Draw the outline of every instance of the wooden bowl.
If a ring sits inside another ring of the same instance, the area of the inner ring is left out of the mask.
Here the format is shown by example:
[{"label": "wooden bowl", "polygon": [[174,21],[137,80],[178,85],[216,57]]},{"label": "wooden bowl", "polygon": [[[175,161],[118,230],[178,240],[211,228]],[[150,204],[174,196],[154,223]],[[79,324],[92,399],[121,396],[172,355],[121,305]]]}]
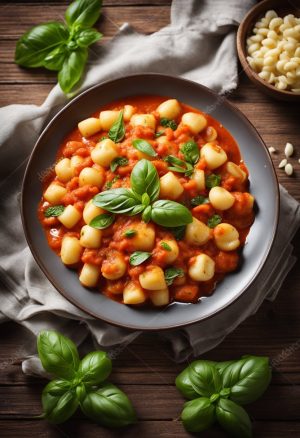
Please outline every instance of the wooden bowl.
[{"label": "wooden bowl", "polygon": [[300,5],[300,0],[293,0],[292,2],[279,0],[264,0],[256,5],[249,11],[240,24],[237,34],[237,50],[240,61],[245,72],[251,81],[260,89],[271,97],[281,100],[299,102],[300,100],[300,94],[297,94],[291,91],[280,90],[266,81],[259,77],[257,73],[253,70],[246,59],[247,55],[246,42],[247,38],[251,35],[255,24],[259,19],[263,17],[268,10],[275,10],[278,15],[282,17],[291,13],[299,17]]}]

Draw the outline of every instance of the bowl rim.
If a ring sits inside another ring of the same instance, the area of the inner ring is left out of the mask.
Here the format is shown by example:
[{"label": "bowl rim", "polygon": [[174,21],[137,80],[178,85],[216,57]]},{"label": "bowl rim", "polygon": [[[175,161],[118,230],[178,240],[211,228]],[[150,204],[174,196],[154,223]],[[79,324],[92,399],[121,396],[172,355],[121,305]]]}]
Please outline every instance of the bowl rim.
[{"label": "bowl rim", "polygon": [[[249,10],[240,23],[237,31],[236,40],[238,55],[243,68],[251,80],[256,80],[262,86],[269,90],[273,94],[277,94],[280,96],[288,98],[292,98],[295,100],[300,99],[300,95],[291,91],[287,90],[281,90],[270,84],[266,81],[259,77],[258,73],[251,67],[247,60],[246,45],[247,34],[249,30],[249,25],[253,19],[257,18],[267,10],[268,6],[275,8],[274,4],[274,0],[263,0],[256,4]],[[250,22],[246,27],[245,24],[248,19]],[[242,33],[244,33],[244,38],[242,38]]]},{"label": "bowl rim", "polygon": [[[262,270],[267,260],[275,240],[279,219],[280,196],[279,191],[279,183],[273,162],[267,147],[262,138],[254,126],[236,105],[232,104],[225,96],[222,99],[222,105],[224,105],[239,116],[251,130],[252,134],[258,138],[266,151],[266,156],[268,163],[271,167],[274,179],[273,180],[275,191],[275,216],[273,226],[273,232],[263,258],[252,276],[242,289],[230,300],[216,310],[205,316],[200,318],[196,318],[186,323],[170,324],[157,327],[151,327],[145,326],[141,328],[129,322],[126,325],[115,320],[97,315],[92,309],[88,309],[74,298],[61,291],[56,280],[50,273],[42,260],[42,256],[35,249],[29,231],[29,224],[26,219],[24,194],[30,173],[31,162],[40,142],[44,135],[52,125],[68,108],[87,94],[100,87],[121,81],[125,79],[146,78],[166,79],[180,81],[195,86],[216,98],[220,96],[217,92],[203,85],[193,81],[177,76],[158,73],[146,72],[144,73],[132,74],[101,82],[88,88],[79,94],[64,106],[54,115],[41,132],[32,150],[27,163],[23,178],[21,190],[21,200],[20,204],[22,224],[27,243],[34,258],[40,268],[49,281],[60,294],[72,304],[82,311],[100,321],[108,323],[114,326],[124,328],[129,330],[151,332],[171,330],[190,326],[197,323],[201,323],[214,317],[238,301],[247,291]],[[201,303],[200,301],[193,305]]]}]

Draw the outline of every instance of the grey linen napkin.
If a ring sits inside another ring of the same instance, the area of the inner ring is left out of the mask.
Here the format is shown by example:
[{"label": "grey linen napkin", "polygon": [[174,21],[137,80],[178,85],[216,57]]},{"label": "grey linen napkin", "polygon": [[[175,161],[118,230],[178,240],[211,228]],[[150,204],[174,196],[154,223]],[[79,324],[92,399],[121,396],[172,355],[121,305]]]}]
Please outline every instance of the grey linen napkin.
[{"label": "grey linen napkin", "polygon": [[[0,185],[0,195],[2,210],[0,218],[1,247],[0,260],[0,321],[12,320],[23,325],[35,335],[42,329],[51,328],[59,330],[71,337],[80,345],[91,332],[96,345],[111,350],[113,357],[140,334],[115,327],[94,319],[69,303],[55,290],[37,266],[26,244],[20,220],[18,201],[21,182],[28,157],[43,126],[68,101],[56,85],[41,106],[29,105],[12,105],[0,109],[0,171],[3,179]],[[228,0],[225,9],[223,0],[202,1],[192,0],[183,1],[173,0],[171,12],[171,24],[149,36],[138,34],[127,24],[123,25],[114,39],[104,46],[93,50],[91,63],[79,91],[102,81],[127,74],[147,71],[165,72],[168,65],[168,72],[200,82],[223,94],[232,91],[237,85],[237,63],[235,51],[235,31],[237,25],[253,1]],[[281,188],[281,218],[278,236],[268,264],[247,295],[216,319],[174,332],[163,334],[171,342],[174,358],[180,362],[193,353],[197,355],[212,348],[257,308],[266,297],[274,298],[294,259],[291,255],[292,247],[289,243],[299,224],[300,216],[298,203]],[[36,356],[30,356],[23,364],[24,373],[42,374]],[[28,343],[21,355],[34,352],[34,343]]]}]

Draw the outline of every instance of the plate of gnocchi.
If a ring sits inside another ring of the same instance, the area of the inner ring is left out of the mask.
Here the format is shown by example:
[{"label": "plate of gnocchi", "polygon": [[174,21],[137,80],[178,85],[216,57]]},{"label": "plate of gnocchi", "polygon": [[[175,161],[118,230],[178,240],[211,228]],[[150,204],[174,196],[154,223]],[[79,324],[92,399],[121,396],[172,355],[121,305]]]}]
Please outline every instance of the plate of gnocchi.
[{"label": "plate of gnocchi", "polygon": [[265,263],[276,233],[279,207],[278,182],[268,151],[255,129],[241,112],[226,100],[204,86],[180,78],[157,74],[140,74],[117,79],[92,87],[74,99],[57,114],[43,131],[32,152],[25,174],[22,192],[22,217],[26,238],[36,261],[50,281],[62,295],[82,310],[101,320],[131,329],[160,330],[184,326],[212,317],[245,294]]}]

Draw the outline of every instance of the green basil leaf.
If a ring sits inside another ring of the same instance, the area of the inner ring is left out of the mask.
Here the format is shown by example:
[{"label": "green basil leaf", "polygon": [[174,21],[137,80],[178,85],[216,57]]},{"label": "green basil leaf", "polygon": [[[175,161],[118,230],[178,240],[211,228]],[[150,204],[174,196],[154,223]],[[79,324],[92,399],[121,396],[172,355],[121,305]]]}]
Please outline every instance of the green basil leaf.
[{"label": "green basil leaf", "polygon": [[61,394],[55,395],[50,394],[49,389],[51,390],[53,384],[51,381],[44,389],[42,395],[42,404],[44,412],[45,418],[50,422],[54,424],[59,424],[64,422],[70,418],[74,413],[77,409],[78,405],[78,401],[75,390],[69,390]]},{"label": "green basil leaf", "polygon": [[26,67],[40,67],[44,66],[44,61],[46,56],[59,46],[66,44],[69,37],[68,29],[60,22],[49,22],[34,27],[24,34],[17,42],[15,54],[15,62],[19,65]]},{"label": "green basil leaf", "polygon": [[198,144],[193,141],[188,141],[182,146],[181,151],[183,154],[186,161],[193,165],[194,165],[198,162],[200,155]]},{"label": "green basil leaf", "polygon": [[215,365],[221,376],[222,376],[223,373],[228,366],[233,364],[237,361],[234,360],[229,361],[217,362],[216,361]]},{"label": "green basil leaf", "polygon": [[230,398],[233,401],[242,405],[251,403],[259,398],[266,390],[271,380],[271,369],[269,365],[269,358],[256,356],[247,356],[227,366],[222,374],[223,387],[231,389]]},{"label": "green basil leaf", "polygon": [[172,249],[169,244],[165,243],[167,242],[162,241],[160,244],[160,245],[164,250],[168,251],[172,251]]},{"label": "green basil leaf", "polygon": [[147,207],[148,207],[151,201],[149,195],[146,193],[145,192],[142,196],[142,197],[141,201],[144,206]]},{"label": "green basil leaf", "polygon": [[185,235],[186,227],[187,226],[177,226],[179,227],[174,227],[170,229],[171,232],[177,241],[179,241],[183,239]]},{"label": "green basil leaf", "polygon": [[145,206],[141,204],[136,206],[135,206],[131,212],[127,214],[130,216],[133,216],[138,214],[142,212],[145,208]]},{"label": "green basil leaf", "polygon": [[85,384],[81,383],[79,383],[76,387],[76,394],[77,398],[79,401],[80,403],[85,397],[87,392]]},{"label": "green basil leaf", "polygon": [[103,213],[105,214],[101,214],[92,219],[88,226],[90,226],[97,229],[105,229],[112,225],[115,219],[115,216],[111,214]]},{"label": "green basil leaf", "polygon": [[121,142],[125,136],[125,126],[123,116],[123,111],[122,109],[119,113],[117,120],[114,122],[110,129],[108,133],[108,137],[113,141],[116,143]]},{"label": "green basil leaf", "polygon": [[222,222],[222,217],[220,215],[216,214],[215,214],[211,216],[208,220],[207,224],[209,228],[214,228],[219,224]]},{"label": "green basil leaf", "polygon": [[48,383],[48,384],[46,388],[48,393],[53,396],[60,396],[64,394],[64,393],[68,391],[72,388],[72,385],[71,381],[63,379],[55,379]]},{"label": "green basil leaf", "polygon": [[101,351],[95,351],[86,355],[81,361],[78,370],[78,376],[81,382],[87,385],[97,385],[107,379],[111,372],[112,368],[112,363],[110,359],[105,352]]},{"label": "green basil leaf", "polygon": [[113,172],[115,172],[118,167],[127,165],[129,161],[128,160],[126,157],[117,157],[111,162],[110,166],[110,170]]},{"label": "green basil leaf", "polygon": [[252,429],[251,422],[247,413],[243,408],[230,400],[222,398],[218,400],[216,408],[216,417],[218,422],[224,430],[228,432],[232,436],[238,438],[248,438],[252,437]]},{"label": "green basil leaf", "polygon": [[136,139],[132,141],[132,145],[138,150],[152,157],[158,156],[157,155],[157,153],[149,142],[143,139]]},{"label": "green basil leaf", "polygon": [[172,166],[168,167],[168,170],[179,173],[183,173],[185,174],[187,170],[186,168],[182,168],[178,166]]},{"label": "green basil leaf", "polygon": [[122,188],[113,189],[104,191],[96,195],[93,199],[93,204],[106,210],[112,213],[129,214],[134,208],[140,204],[140,202],[137,198],[135,194],[129,189]]},{"label": "green basil leaf", "polygon": [[[164,273],[166,283],[168,286],[172,284],[177,277],[181,277],[185,274],[184,273],[183,269],[174,267],[170,267],[166,269]],[[169,247],[170,248],[169,251],[172,249]],[[162,243],[164,243],[163,241]]]},{"label": "green basil leaf", "polygon": [[160,185],[159,177],[155,166],[151,162],[145,159],[141,159],[134,167],[132,171],[130,180],[131,182],[131,186],[134,192],[141,196],[145,193],[149,195],[151,202],[155,201],[159,197]]},{"label": "green basil leaf", "polygon": [[[190,377],[190,373],[194,371],[193,370],[191,370],[192,365],[194,369],[194,362],[191,363],[193,364],[188,365],[176,378],[176,379],[175,383],[178,390],[182,393],[185,398],[192,399],[198,398],[200,394],[199,393],[197,389],[192,382]],[[217,362],[209,361],[201,361],[208,365],[209,366],[215,366]]]},{"label": "green basil leaf", "polygon": [[185,170],[186,170],[186,165],[185,161],[184,161],[180,159],[175,156],[171,155],[169,155],[165,157],[164,161],[165,161],[171,164],[181,167]]},{"label": "green basil leaf", "polygon": [[54,71],[58,71],[61,69],[66,57],[68,54],[68,50],[66,45],[60,45],[53,50],[45,57],[43,65],[46,69]]},{"label": "green basil leaf", "polygon": [[65,208],[65,206],[63,205],[57,205],[55,206],[51,206],[47,208],[44,212],[44,216],[47,217],[56,217],[62,214]]},{"label": "green basil leaf", "polygon": [[94,29],[83,29],[76,37],[76,43],[81,47],[87,47],[101,39],[103,35]]},{"label": "green basil leaf", "polygon": [[92,27],[96,22],[99,18],[102,4],[102,0],[74,0],[69,6],[66,11],[65,16],[66,21],[69,27],[79,25],[84,28]]},{"label": "green basil leaf", "polygon": [[61,89],[66,93],[70,92],[73,87],[78,83],[81,78],[84,71],[85,66],[87,59],[88,53],[86,48],[78,48],[70,53],[69,56],[66,57],[62,67],[58,75],[58,79]]},{"label": "green basil leaf", "polygon": [[196,392],[201,396],[208,397],[220,392],[222,386],[221,382],[221,378],[219,373],[214,364],[209,361],[202,360],[198,360],[191,363],[189,367],[189,376],[191,384]]},{"label": "green basil leaf", "polygon": [[209,203],[209,199],[201,195],[199,195],[191,199],[191,204],[192,206],[196,206]]},{"label": "green basil leaf", "polygon": [[142,220],[146,223],[148,223],[151,219],[151,214],[152,208],[151,206],[147,206],[144,211],[142,216]]},{"label": "green basil leaf", "polygon": [[169,127],[173,130],[176,130],[177,128],[177,123],[173,120],[168,119],[166,118],[162,118],[160,121],[160,125],[165,127]]},{"label": "green basil leaf", "polygon": [[201,432],[207,429],[212,426],[215,421],[215,405],[211,403],[210,399],[205,397],[201,397],[185,403],[184,408],[181,414],[181,419],[186,430],[190,432],[196,433]]},{"label": "green basil leaf", "polygon": [[221,182],[221,176],[216,174],[211,174],[207,176],[206,176],[205,180],[207,189],[210,189],[214,187],[219,186]]},{"label": "green basil leaf", "polygon": [[82,411],[86,416],[103,425],[109,427],[122,427],[136,422],[136,416],[132,405],[125,393],[112,384],[103,384],[98,389],[87,392],[86,396],[80,403]]},{"label": "green basil leaf", "polygon": [[173,201],[163,200],[159,200],[154,202],[152,206],[151,217],[152,220],[159,225],[166,227],[176,227],[187,224],[192,222],[192,215],[190,211],[186,207],[179,203]]},{"label": "green basil leaf", "polygon": [[127,238],[131,238],[135,236],[137,232],[135,232],[137,231],[133,229],[129,229],[124,232],[124,236]]},{"label": "green basil leaf", "polygon": [[59,377],[66,379],[71,379],[75,377],[79,362],[79,357],[76,345],[68,338],[55,331],[49,331],[41,331],[38,336],[37,343],[38,355],[45,370]]},{"label": "green basil leaf", "polygon": [[148,252],[139,251],[135,251],[137,252],[132,253],[129,259],[129,263],[133,266],[137,266],[141,264],[151,257],[152,254]]}]

